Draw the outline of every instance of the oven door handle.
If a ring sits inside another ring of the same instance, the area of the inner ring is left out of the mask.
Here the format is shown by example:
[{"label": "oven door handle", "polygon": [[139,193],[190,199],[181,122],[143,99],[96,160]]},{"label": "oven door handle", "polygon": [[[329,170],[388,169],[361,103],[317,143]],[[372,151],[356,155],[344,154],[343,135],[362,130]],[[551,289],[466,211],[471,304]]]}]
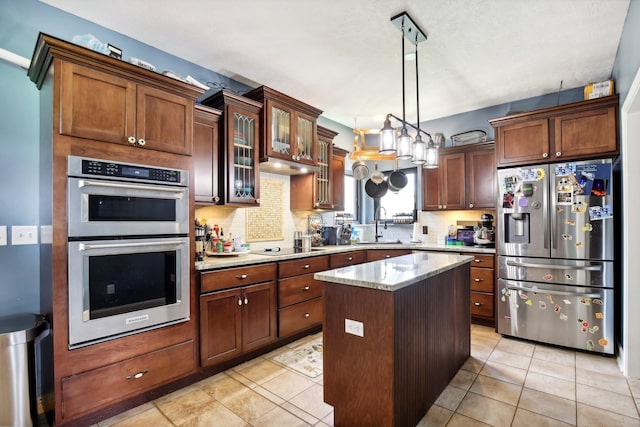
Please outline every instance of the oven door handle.
[{"label": "oven door handle", "polygon": [[159,241],[155,241],[151,243],[147,242],[139,242],[117,243],[93,244],[89,244],[83,243],[79,244],[79,251],[100,249],[123,248],[142,247],[155,246],[169,246],[173,247],[184,244],[184,241],[180,240],[163,240]]},{"label": "oven door handle", "polygon": [[507,286],[507,290],[522,291],[537,293],[555,295],[572,296],[576,297],[589,298],[601,298],[601,294],[597,293],[575,293],[571,292],[548,290],[544,289],[521,287],[515,287]]},{"label": "oven door handle", "polygon": [[528,263],[524,263],[512,261],[507,261],[506,264],[508,266],[518,267],[541,268],[546,268],[556,270],[571,270],[594,271],[602,271],[602,265],[582,266],[576,266],[560,265],[546,264]]},{"label": "oven door handle", "polygon": [[78,182],[78,187],[80,188],[92,186],[93,187],[113,188],[122,189],[156,191],[170,193],[174,193],[177,198],[182,198],[185,190],[183,187],[172,187],[152,186],[154,187],[126,183],[104,182],[100,181],[80,180]]}]

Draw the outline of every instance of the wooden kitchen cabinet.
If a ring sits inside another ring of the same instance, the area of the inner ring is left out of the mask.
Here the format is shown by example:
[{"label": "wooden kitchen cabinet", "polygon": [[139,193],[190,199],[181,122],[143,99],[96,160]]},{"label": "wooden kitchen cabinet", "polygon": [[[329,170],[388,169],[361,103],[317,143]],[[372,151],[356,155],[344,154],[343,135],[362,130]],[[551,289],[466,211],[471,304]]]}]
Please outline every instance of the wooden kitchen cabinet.
[{"label": "wooden kitchen cabinet", "polygon": [[368,249],[366,254],[367,262],[369,262],[381,260],[399,256],[410,254],[413,252],[409,249]]},{"label": "wooden kitchen cabinet", "polygon": [[474,260],[471,263],[470,283],[471,293],[470,309],[473,322],[493,326],[495,322],[494,309],[495,279],[495,255],[491,254],[468,254],[474,256]]},{"label": "wooden kitchen cabinet", "polygon": [[[238,279],[248,285],[224,290],[205,293],[200,296],[200,358],[201,366],[211,366],[276,341],[276,306],[275,263],[253,267],[244,267],[201,273],[201,290],[220,289],[237,284]],[[253,268],[258,269],[253,275]]]},{"label": "wooden kitchen cabinet", "polygon": [[322,282],[313,278],[314,273],[329,269],[329,256],[323,255],[312,257],[278,262],[278,288],[279,299],[278,303],[279,337],[284,337],[316,327],[322,324],[323,319]]},{"label": "wooden kitchen cabinet", "polygon": [[522,165],[544,162],[557,162],[598,157],[613,157],[619,153],[618,136],[618,95],[584,101],[493,119],[489,121],[495,129],[496,137],[496,162],[498,167]]},{"label": "wooden kitchen cabinet", "polygon": [[219,135],[220,131],[219,126],[221,111],[200,105],[196,105],[195,109],[194,120],[193,144],[194,170],[193,178],[194,182],[194,201],[198,204],[216,204],[221,203],[223,199],[220,195],[220,176],[219,154],[220,150],[219,143]]},{"label": "wooden kitchen cabinet", "polygon": [[260,126],[260,112],[262,108],[262,104],[227,90],[222,90],[202,101],[202,104],[222,110],[222,130],[220,138],[220,152],[218,158],[218,166],[221,171],[220,181],[221,191],[219,204],[244,207],[253,206],[259,206],[260,196],[259,150]]},{"label": "wooden kitchen cabinet", "polygon": [[149,84],[137,79],[138,76],[113,68],[87,66],[71,62],[62,62],[60,70],[60,117],[59,134],[99,141],[120,144],[191,156],[194,107],[194,96],[185,95],[183,90],[176,89],[171,79],[160,74]]},{"label": "wooden kitchen cabinet", "polygon": [[318,127],[318,171],[310,174],[294,175],[290,177],[291,193],[290,206],[292,210],[310,210],[314,209],[331,210],[344,210],[344,166],[346,151],[333,146],[333,138],[338,134],[326,128]]},{"label": "wooden kitchen cabinet", "polygon": [[343,252],[330,255],[329,262],[329,268],[331,269],[340,268],[348,266],[360,264],[366,262],[366,251],[362,250],[355,251]]},{"label": "wooden kitchen cabinet", "polygon": [[432,169],[422,169],[423,210],[454,210],[488,208],[495,208],[496,198],[494,144],[490,142],[465,146],[440,149],[440,167]]},{"label": "wooden kitchen cabinet", "polygon": [[317,119],[323,111],[302,102],[266,86],[261,86],[245,94],[246,97],[263,103],[262,117],[261,160],[265,161],[270,158],[306,165],[317,166],[318,160]]}]

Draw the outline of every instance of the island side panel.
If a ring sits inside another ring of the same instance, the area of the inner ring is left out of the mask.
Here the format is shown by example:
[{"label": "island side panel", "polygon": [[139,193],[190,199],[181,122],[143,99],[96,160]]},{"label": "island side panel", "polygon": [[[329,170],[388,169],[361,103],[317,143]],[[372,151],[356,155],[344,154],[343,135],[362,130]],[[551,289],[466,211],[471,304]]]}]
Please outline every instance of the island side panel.
[{"label": "island side panel", "polygon": [[[323,326],[324,346],[323,350],[324,392],[324,400],[334,407],[334,426],[393,426],[393,377],[393,293],[365,288],[324,282],[324,305],[325,309]],[[362,337],[345,332],[345,318],[364,324],[364,336]]]},{"label": "island side panel", "polygon": [[470,316],[468,308],[469,288],[469,266],[466,264],[394,292],[394,323],[395,351],[394,355],[395,385],[395,426],[415,426],[421,419],[458,371],[470,353]]}]

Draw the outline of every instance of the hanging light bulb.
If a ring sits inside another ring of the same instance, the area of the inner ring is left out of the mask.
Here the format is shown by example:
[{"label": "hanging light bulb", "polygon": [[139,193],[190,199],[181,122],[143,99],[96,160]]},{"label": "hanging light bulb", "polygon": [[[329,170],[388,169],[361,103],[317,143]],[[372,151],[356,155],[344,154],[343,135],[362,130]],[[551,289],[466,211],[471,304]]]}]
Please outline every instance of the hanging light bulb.
[{"label": "hanging light bulb", "polygon": [[412,155],[412,140],[411,136],[407,133],[406,125],[402,127],[400,136],[397,140],[397,159],[411,159]]},{"label": "hanging light bulb", "polygon": [[423,167],[428,169],[437,168],[439,167],[439,157],[438,148],[431,138],[429,138],[429,142],[427,143],[426,150],[426,154],[425,156],[426,162]]},{"label": "hanging light bulb", "polygon": [[390,119],[390,115],[387,115],[383,127],[380,132],[379,153],[382,154],[392,154],[396,152],[395,130],[391,126]]}]

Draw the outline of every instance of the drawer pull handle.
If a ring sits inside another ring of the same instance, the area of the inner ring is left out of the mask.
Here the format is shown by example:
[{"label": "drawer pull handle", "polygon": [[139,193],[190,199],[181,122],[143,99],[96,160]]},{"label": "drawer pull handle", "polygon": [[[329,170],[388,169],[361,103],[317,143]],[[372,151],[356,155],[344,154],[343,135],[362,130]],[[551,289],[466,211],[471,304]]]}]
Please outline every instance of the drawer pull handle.
[{"label": "drawer pull handle", "polygon": [[480,306],[483,304],[479,302],[474,302],[474,305],[476,306]]},{"label": "drawer pull handle", "polygon": [[138,379],[142,377],[149,372],[147,371],[149,370],[145,370],[132,375],[128,375],[126,378],[127,380]]},{"label": "drawer pull handle", "polygon": [[249,276],[247,274],[243,274],[241,275],[236,275],[236,278],[240,280],[245,279]]},{"label": "drawer pull handle", "polygon": [[305,318],[309,318],[310,317],[310,313],[306,313],[302,316]]},{"label": "drawer pull handle", "polygon": [[476,282],[480,282],[483,280],[480,278],[474,278],[474,281]]},{"label": "drawer pull handle", "polygon": [[238,305],[241,306],[242,306],[242,299],[239,295],[238,300]]},{"label": "drawer pull handle", "polygon": [[345,259],[348,261],[352,261],[353,259],[354,258],[350,256]]},{"label": "drawer pull handle", "polygon": [[310,286],[305,286],[301,289],[304,291],[308,291],[310,290]]},{"label": "drawer pull handle", "polygon": [[305,269],[309,269],[310,267],[310,265],[306,264],[301,268]]},{"label": "drawer pull handle", "polygon": [[142,138],[137,141],[138,145],[143,146],[147,143],[146,142],[144,138],[143,140]]},{"label": "drawer pull handle", "polygon": [[248,305],[248,299],[246,295],[245,294],[244,300],[244,304],[247,305]]},{"label": "drawer pull handle", "polygon": [[129,136],[127,140],[130,144],[135,144],[136,142],[136,138],[133,136]]},{"label": "drawer pull handle", "polygon": [[392,256],[388,254],[384,256],[386,257],[384,258],[389,258]]},{"label": "drawer pull handle", "polygon": [[478,259],[474,259],[474,262],[476,263],[480,263],[484,260]]}]

